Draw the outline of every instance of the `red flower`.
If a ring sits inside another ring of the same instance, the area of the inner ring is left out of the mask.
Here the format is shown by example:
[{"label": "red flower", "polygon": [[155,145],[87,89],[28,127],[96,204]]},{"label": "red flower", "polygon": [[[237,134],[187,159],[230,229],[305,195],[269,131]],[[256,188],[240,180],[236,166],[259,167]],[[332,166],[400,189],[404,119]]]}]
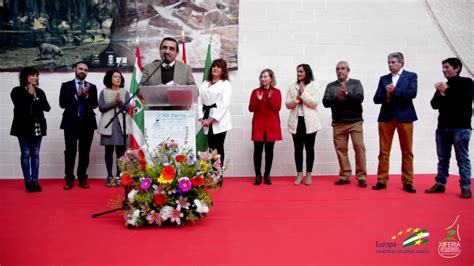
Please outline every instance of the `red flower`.
[{"label": "red flower", "polygon": [[146,160],[139,160],[139,165],[140,163],[139,168],[140,170],[145,171],[146,169]]},{"label": "red flower", "polygon": [[164,179],[170,180],[174,179],[176,172],[175,168],[173,166],[169,165],[163,168],[163,170],[162,174]]},{"label": "red flower", "polygon": [[167,203],[167,200],[164,194],[158,193],[156,194],[155,195],[154,202],[156,206],[162,206]]},{"label": "red flower", "polygon": [[204,182],[204,178],[201,176],[196,176],[191,179],[191,184],[196,187],[197,187],[201,186]]},{"label": "red flower", "polygon": [[177,155],[175,158],[176,162],[181,163],[185,162],[185,158],[186,159],[184,155]]},{"label": "red flower", "polygon": [[132,178],[128,172],[123,172],[121,175],[121,182],[124,187],[130,186],[134,184],[134,182]]}]

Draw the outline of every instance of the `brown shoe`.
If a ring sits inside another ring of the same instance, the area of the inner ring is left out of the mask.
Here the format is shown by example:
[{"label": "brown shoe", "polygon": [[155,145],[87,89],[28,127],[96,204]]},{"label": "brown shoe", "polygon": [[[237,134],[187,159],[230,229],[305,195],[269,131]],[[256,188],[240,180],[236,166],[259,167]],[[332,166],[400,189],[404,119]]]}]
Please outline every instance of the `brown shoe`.
[{"label": "brown shoe", "polygon": [[66,185],[64,186],[64,190],[69,190],[73,188],[74,186],[74,180],[66,180]]},{"label": "brown shoe", "polygon": [[336,182],[335,180],[335,185],[339,185],[350,184],[350,180],[346,179],[343,179],[342,178],[338,179]]},{"label": "brown shoe", "polygon": [[82,181],[79,181],[79,187],[85,189],[86,189],[90,188],[89,183],[88,185],[86,180]]}]

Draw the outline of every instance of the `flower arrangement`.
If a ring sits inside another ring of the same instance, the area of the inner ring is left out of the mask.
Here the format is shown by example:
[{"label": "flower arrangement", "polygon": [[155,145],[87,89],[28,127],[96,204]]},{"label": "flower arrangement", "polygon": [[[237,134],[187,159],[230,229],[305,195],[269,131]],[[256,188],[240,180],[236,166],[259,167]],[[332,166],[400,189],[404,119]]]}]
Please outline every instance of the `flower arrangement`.
[{"label": "flower arrangement", "polygon": [[179,145],[173,140],[168,140],[161,143],[151,152],[147,151],[143,153],[138,150],[129,150],[119,159],[119,166],[122,171],[121,176],[122,184],[125,188],[127,196],[124,202],[126,208],[124,215],[126,225],[130,227],[138,227],[146,225],[154,225],[158,226],[169,225],[182,226],[189,221],[193,222],[206,217],[212,204],[212,200],[207,190],[215,188],[221,182],[223,170],[221,166],[220,155],[215,151],[199,152],[196,159],[191,149],[180,149]]}]

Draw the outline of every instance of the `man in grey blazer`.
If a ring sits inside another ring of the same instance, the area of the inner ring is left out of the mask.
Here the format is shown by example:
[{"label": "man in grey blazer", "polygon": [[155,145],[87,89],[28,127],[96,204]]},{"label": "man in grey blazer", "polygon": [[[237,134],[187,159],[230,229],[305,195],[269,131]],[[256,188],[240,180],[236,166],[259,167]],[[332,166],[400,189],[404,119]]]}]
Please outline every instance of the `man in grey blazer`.
[{"label": "man in grey blazer", "polygon": [[149,64],[145,65],[141,79],[140,85],[156,85],[167,84],[174,85],[172,84],[181,85],[195,85],[195,81],[192,74],[190,66],[175,60],[179,52],[179,46],[177,41],[173,38],[169,37],[165,37],[160,44],[160,54],[161,60],[156,60]]}]

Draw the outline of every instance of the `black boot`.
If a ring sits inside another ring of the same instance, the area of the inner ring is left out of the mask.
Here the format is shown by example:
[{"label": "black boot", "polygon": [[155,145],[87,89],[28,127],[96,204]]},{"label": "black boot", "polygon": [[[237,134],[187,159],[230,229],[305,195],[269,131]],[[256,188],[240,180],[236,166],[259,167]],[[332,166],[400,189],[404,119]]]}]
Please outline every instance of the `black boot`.
[{"label": "black boot", "polygon": [[222,189],[223,182],[223,178],[222,176],[220,180],[218,180],[218,182],[216,184],[217,187],[221,187]]},{"label": "black boot", "polygon": [[35,181],[30,182],[32,183],[32,187],[34,192],[42,192],[42,189],[37,180]]},{"label": "black boot", "polygon": [[25,184],[26,192],[31,193],[36,191],[34,190],[32,182],[25,182]]},{"label": "black boot", "polygon": [[254,185],[260,185],[262,182],[262,178],[261,174],[257,174],[255,180]]},{"label": "black boot", "polygon": [[264,173],[264,183],[267,185],[272,185],[272,183],[270,179],[270,175],[268,173]]}]

